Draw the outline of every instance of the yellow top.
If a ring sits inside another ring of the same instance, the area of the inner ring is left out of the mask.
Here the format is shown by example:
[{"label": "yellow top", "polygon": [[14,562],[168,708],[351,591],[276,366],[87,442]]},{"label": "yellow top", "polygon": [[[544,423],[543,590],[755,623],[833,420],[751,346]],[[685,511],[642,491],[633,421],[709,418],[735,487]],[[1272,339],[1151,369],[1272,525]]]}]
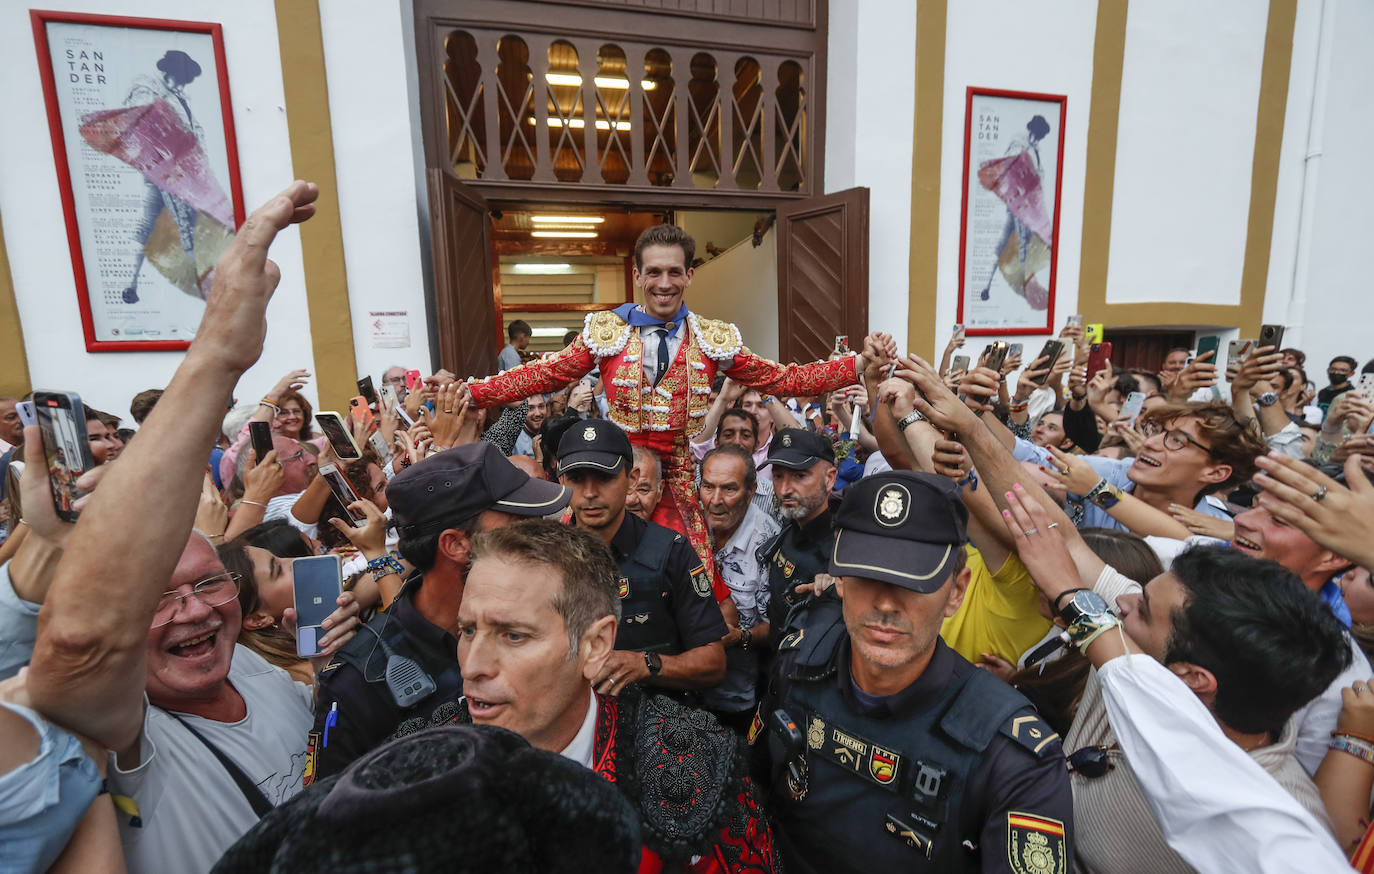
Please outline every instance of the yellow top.
[{"label": "yellow top", "polygon": [[1015,553],[1011,553],[997,573],[990,571],[979,551],[970,545],[968,565],[971,576],[963,602],[956,614],[942,622],[941,636],[947,644],[971,662],[978,663],[983,653],[995,655],[1015,665],[1022,654],[1041,640],[1050,628],[1051,622],[1038,613],[1039,593],[1028,571]]}]

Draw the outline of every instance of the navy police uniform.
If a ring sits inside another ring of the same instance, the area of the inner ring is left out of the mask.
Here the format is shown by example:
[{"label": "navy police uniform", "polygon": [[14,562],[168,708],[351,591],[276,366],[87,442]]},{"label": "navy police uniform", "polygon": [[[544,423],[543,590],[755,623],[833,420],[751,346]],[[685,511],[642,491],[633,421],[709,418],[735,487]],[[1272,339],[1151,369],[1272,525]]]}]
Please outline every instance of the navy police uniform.
[{"label": "navy police uniform", "polygon": [[[309,756],[304,784],[341,772],[351,762],[390,739],[406,736],[424,728],[452,723],[461,711],[462,681],[456,656],[456,639],[445,630],[429,622],[414,606],[414,596],[424,581],[413,576],[387,610],[376,615],[333,658],[318,678],[315,722],[307,746]],[[435,692],[407,707],[399,707],[385,680],[387,664],[393,655],[411,658],[435,681]]]},{"label": "navy police uniform", "polygon": [[695,551],[680,533],[626,512],[623,522],[609,545],[619,568],[622,617],[616,640],[616,649],[674,655],[721,640],[728,631],[711,586],[710,579]]},{"label": "navy police uniform", "polygon": [[[879,696],[864,692],[853,676],[854,647],[838,602],[815,601],[796,610],[793,631],[780,642],[769,691],[749,732],[761,781],[769,784],[779,851],[790,871],[966,871],[1062,874],[1072,866],[1073,802],[1059,737],[1023,696],[989,673],[979,670],[936,638],[928,665],[912,683],[894,694]],[[868,478],[850,487],[836,516],[837,537],[829,572],[836,576],[858,577],[929,594],[940,591],[956,569],[968,515],[952,483],[935,475],[894,472]]]},{"label": "navy police uniform", "polygon": [[[621,624],[616,635],[616,649],[674,655],[721,640],[728,631],[712,589],[711,578],[694,549],[681,534],[627,512],[609,544],[620,573]],[[606,420],[588,419],[564,432],[557,449],[560,477],[576,472],[612,478],[633,465],[631,443],[619,427]]]}]

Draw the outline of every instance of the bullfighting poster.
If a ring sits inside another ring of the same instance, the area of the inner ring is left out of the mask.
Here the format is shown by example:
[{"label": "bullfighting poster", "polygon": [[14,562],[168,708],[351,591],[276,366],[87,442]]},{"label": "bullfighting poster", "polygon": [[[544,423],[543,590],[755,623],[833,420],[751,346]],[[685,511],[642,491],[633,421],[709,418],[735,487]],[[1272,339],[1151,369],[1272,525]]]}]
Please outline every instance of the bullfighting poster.
[{"label": "bullfighting poster", "polygon": [[32,18],[87,347],[90,352],[185,348],[196,333],[217,262],[244,216],[221,30],[217,24],[32,11]]},{"label": "bullfighting poster", "polygon": [[958,319],[970,335],[1052,333],[1057,264],[1059,203],[1066,102],[1065,96],[971,88],[967,92],[960,255]]}]

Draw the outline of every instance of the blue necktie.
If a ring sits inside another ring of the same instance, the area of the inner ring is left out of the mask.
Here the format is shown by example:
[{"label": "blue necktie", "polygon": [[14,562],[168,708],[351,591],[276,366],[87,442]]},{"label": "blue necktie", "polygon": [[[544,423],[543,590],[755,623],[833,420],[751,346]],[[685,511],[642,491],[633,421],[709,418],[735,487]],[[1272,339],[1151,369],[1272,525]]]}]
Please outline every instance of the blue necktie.
[{"label": "blue necktie", "polygon": [[659,338],[658,343],[656,370],[653,383],[656,387],[666,373],[669,363],[668,331],[661,328],[655,331]]}]

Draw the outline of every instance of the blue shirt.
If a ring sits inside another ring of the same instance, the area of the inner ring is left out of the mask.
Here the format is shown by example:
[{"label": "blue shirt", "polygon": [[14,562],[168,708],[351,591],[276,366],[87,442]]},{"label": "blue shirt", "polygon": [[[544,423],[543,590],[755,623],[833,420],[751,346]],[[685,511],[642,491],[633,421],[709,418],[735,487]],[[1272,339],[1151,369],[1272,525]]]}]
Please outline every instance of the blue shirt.
[{"label": "blue shirt", "polygon": [[1352,616],[1344,600],[1342,590],[1338,583],[1336,577],[1326,583],[1318,592],[1319,596],[1345,628],[1349,629],[1352,624]]}]

